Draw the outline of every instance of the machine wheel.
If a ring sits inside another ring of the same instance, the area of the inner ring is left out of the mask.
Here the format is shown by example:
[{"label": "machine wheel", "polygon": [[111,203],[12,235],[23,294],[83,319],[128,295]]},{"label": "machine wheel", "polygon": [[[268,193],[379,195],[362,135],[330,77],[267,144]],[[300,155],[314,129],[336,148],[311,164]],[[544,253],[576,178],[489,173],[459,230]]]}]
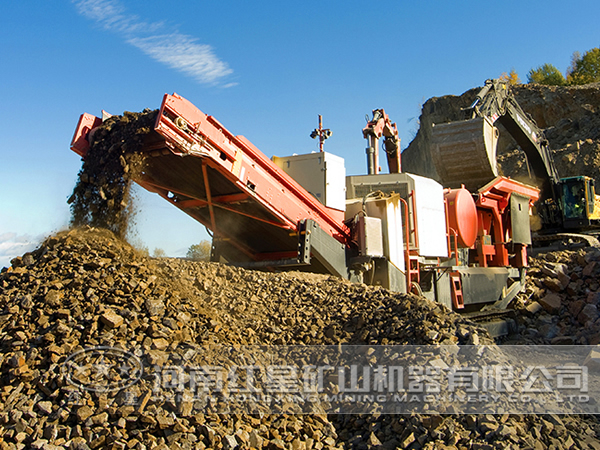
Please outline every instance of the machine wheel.
[{"label": "machine wheel", "polygon": [[423,294],[422,290],[419,284],[413,281],[412,283],[411,281],[410,293],[411,293],[418,296],[422,296]]}]

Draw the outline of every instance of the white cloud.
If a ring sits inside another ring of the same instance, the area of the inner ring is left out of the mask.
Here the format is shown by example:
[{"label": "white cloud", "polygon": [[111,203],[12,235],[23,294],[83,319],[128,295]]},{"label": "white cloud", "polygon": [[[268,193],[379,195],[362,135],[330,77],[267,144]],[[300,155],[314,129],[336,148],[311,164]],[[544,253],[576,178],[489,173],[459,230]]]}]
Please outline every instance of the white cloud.
[{"label": "white cloud", "polygon": [[39,244],[43,238],[41,236],[34,238],[28,235],[19,235],[13,232],[7,232],[0,235],[0,268],[10,266],[10,260],[17,256],[20,256],[27,252],[34,250]]},{"label": "white cloud", "polygon": [[[122,5],[116,0],[72,0],[79,14],[96,22],[107,30],[122,35],[126,42],[136,47],[155,60],[196,79],[200,83],[216,84],[220,79],[234,73],[227,64],[218,58],[210,45],[198,43],[196,38],[176,32],[148,35],[148,33],[154,33],[164,27],[164,23],[149,23],[145,22],[135,15],[128,15]],[[235,83],[229,83],[222,86],[227,87],[235,85]]]},{"label": "white cloud", "polygon": [[[124,15],[124,10],[116,1],[110,0],[74,0],[75,5],[78,13],[101,24],[105,28],[109,30],[115,29],[116,24],[123,24],[129,22]],[[123,30],[122,26],[117,26],[117,30]]]},{"label": "white cloud", "polygon": [[210,45],[198,44],[197,40],[184,35],[176,34],[153,36],[145,38],[132,38],[127,41],[154,59],[197,79],[201,82],[213,82],[224,76],[231,74],[232,70],[214,54]]}]

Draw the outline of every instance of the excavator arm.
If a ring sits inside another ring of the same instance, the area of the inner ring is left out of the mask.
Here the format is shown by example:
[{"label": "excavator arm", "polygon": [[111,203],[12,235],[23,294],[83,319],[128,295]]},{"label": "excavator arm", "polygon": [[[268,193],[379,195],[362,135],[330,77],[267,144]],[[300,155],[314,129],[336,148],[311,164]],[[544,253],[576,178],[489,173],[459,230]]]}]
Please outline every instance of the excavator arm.
[{"label": "excavator arm", "polygon": [[363,131],[363,135],[368,142],[368,146],[366,150],[367,158],[368,174],[379,174],[378,155],[379,138],[384,138],[384,147],[386,154],[390,173],[401,173],[400,140],[396,124],[391,122],[388,116],[383,109],[373,110],[373,118],[367,124]]},{"label": "excavator arm", "polygon": [[530,177],[540,190],[540,200],[537,205],[537,212],[541,220],[541,226],[549,231],[561,229],[583,229],[600,225],[600,196],[596,195],[594,181],[590,177],[582,176],[560,179],[543,132],[529,115],[524,112],[512,94],[506,80],[496,79],[486,81],[485,86],[479,91],[470,107],[466,109],[470,116],[468,120],[452,122],[434,125],[432,130],[433,160],[441,182],[447,187],[456,188],[464,183],[469,190],[477,190],[498,175],[496,157],[498,130],[494,124],[500,123],[514,139],[526,155]]},{"label": "excavator arm", "polygon": [[[496,158],[496,149],[498,134],[496,122],[501,123],[525,153],[532,177],[542,190],[542,198],[555,198],[554,187],[560,180],[551,156],[547,141],[542,132],[532,119],[523,111],[510,91],[507,80],[495,79],[488,80],[476,96],[475,100],[467,110],[470,114],[470,120],[438,124],[433,127],[434,161],[444,184],[451,186],[456,183],[455,178],[463,180],[471,178],[476,186],[471,185],[470,189],[477,189],[498,174]],[[473,167],[467,167],[465,162],[470,162]]]},{"label": "excavator arm", "polygon": [[538,128],[536,124],[522,109],[510,91],[506,80],[486,80],[486,84],[478,94],[470,108],[472,112],[472,118],[479,117],[488,117],[493,124],[497,121],[502,124],[525,153],[534,176],[539,180],[548,180],[553,184],[558,183],[559,177],[550,154],[547,141],[544,136],[543,131]]},{"label": "excavator arm", "polygon": [[527,117],[513,97],[509,97],[506,102],[506,113],[500,116],[498,120],[507,130],[513,137],[517,143],[525,153],[529,164],[536,178],[543,180],[547,180],[553,184],[559,183],[559,176],[550,153],[548,142],[541,131],[534,122]]}]

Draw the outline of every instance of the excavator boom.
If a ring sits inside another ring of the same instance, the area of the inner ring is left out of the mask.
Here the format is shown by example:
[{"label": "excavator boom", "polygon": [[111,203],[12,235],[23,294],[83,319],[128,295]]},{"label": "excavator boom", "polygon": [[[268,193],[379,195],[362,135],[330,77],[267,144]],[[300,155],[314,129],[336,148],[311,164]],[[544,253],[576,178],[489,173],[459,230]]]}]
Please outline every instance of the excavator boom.
[{"label": "excavator boom", "polygon": [[400,140],[396,124],[391,122],[388,116],[383,109],[377,109],[373,111],[373,118],[369,121],[363,131],[363,135],[368,142],[368,146],[366,150],[367,156],[367,165],[369,174],[375,174],[379,173],[378,152],[379,139],[384,137],[384,147],[388,163],[389,173],[401,173]]},{"label": "excavator boom", "polygon": [[600,211],[595,207],[600,201],[596,194],[593,179],[583,176],[561,179],[554,164],[547,140],[532,118],[525,113],[511,93],[506,80],[487,80],[485,86],[480,90],[472,104],[467,110],[471,115],[471,119],[434,125],[432,129],[433,157],[439,179],[444,185],[455,188],[463,184],[471,190],[477,190],[498,174],[496,159],[496,151],[498,131],[494,123],[499,122],[513,138],[525,154],[531,180],[540,190],[540,201],[536,204],[537,214],[541,220],[539,225],[546,233],[564,229],[575,229],[598,228],[600,224]]},{"label": "excavator boom", "polygon": [[478,189],[499,174],[496,159],[498,131],[495,126],[496,122],[501,123],[525,153],[534,183],[542,189],[541,199],[554,198],[553,186],[559,182],[558,174],[552,160],[546,139],[535,123],[521,108],[510,91],[507,80],[487,80],[467,111],[470,115],[471,119],[434,125],[432,130],[434,164],[443,185],[457,187],[462,184],[473,190]]}]

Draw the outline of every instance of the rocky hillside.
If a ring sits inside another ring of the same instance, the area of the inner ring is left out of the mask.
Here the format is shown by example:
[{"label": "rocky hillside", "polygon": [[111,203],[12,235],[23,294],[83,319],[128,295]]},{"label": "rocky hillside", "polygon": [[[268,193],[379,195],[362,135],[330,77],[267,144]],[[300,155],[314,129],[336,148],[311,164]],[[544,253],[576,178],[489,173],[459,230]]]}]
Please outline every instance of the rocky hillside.
[{"label": "rocky hillside", "polygon": [[[588,85],[569,87],[546,86],[529,84],[512,87],[514,96],[524,111],[529,114],[544,131],[549,142],[560,177],[586,175],[596,179],[596,184],[600,183],[600,89],[600,82]],[[402,154],[403,170],[437,179],[437,174],[431,158],[431,131],[432,123],[442,123],[465,119],[463,108],[469,107],[480,88],[474,88],[458,96],[447,96],[431,98],[424,104],[420,118],[420,128],[415,138]],[[524,156],[508,133],[500,127],[500,138],[498,146],[498,158],[501,171],[505,175],[521,179],[528,176]]]}]

